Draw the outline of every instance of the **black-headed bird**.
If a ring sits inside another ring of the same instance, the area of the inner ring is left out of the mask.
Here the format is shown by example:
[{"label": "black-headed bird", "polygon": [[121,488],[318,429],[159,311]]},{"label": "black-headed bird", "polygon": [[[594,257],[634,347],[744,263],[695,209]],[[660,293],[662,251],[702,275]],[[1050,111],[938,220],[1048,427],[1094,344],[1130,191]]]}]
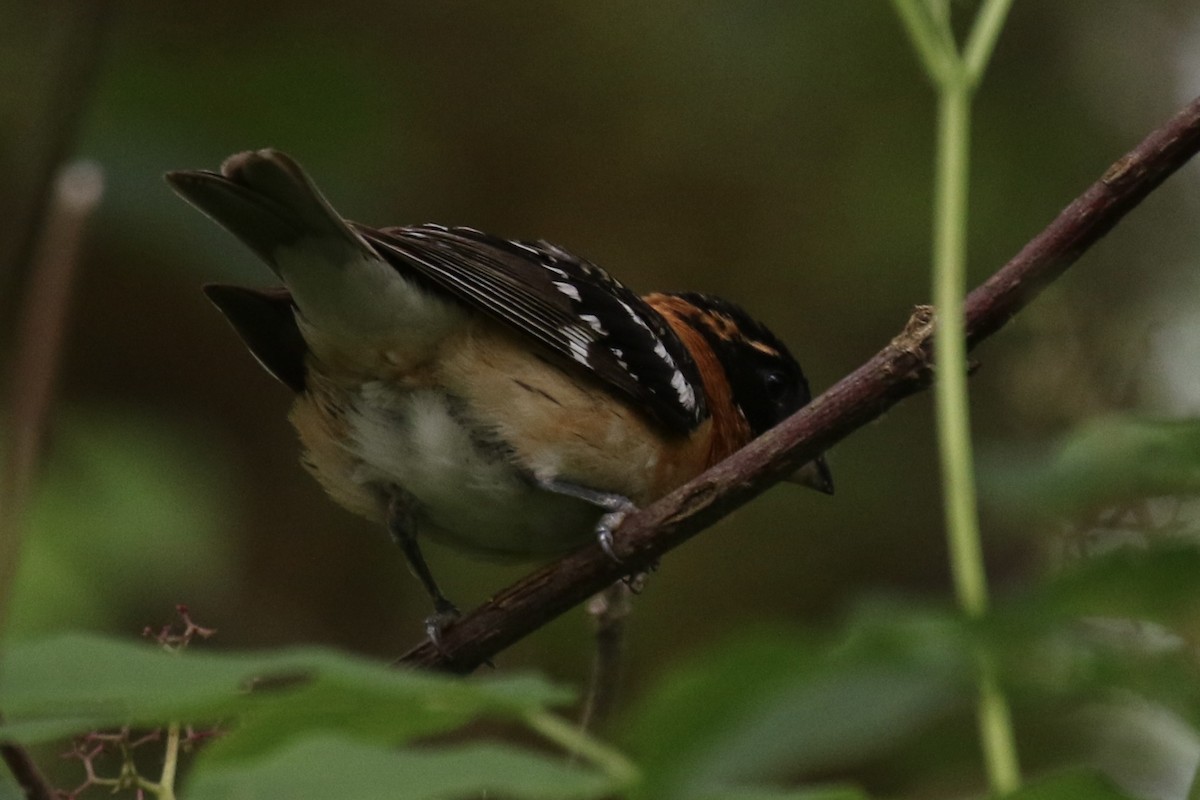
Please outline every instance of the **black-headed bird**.
[{"label": "black-headed bird", "polygon": [[[214,284],[204,288],[261,364],[296,395],[291,417],[304,449],[304,464],[335,500],[348,509],[387,526],[435,604],[426,626],[433,638],[458,612],[438,587],[418,547],[419,534],[480,554],[524,558],[559,554],[596,536],[611,556],[611,533],[626,513],[669,493],[808,403],[810,389],[797,361],[777,337],[733,303],[699,292],[636,294],[595,265],[547,241],[510,241],[467,228],[430,224],[375,229],[342,219],[295,161],[275,150],[235,154],[217,171],[180,171],[166,176],[176,191],[262,257],[284,286],[265,290]],[[831,474],[822,456],[798,470],[793,481],[832,493]]]}]

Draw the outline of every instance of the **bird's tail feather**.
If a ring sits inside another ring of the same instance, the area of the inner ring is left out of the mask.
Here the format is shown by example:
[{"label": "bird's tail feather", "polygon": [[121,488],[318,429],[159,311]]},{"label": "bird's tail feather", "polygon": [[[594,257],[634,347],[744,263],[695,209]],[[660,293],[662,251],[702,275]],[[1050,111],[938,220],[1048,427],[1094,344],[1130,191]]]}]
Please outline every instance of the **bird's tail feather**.
[{"label": "bird's tail feather", "polygon": [[285,154],[269,149],[237,153],[222,164],[220,173],[208,171],[180,171],[167,173],[166,179],[176,192],[239,239],[267,262],[277,274],[283,277],[278,251],[304,241],[304,246],[323,255],[332,264],[346,264],[363,257],[378,258],[375,253],[336,212],[300,167]]},{"label": "bird's tail feather", "polygon": [[344,364],[363,362],[362,370],[370,369],[380,359],[420,361],[462,319],[459,307],[432,294],[400,272],[367,243],[329,204],[301,168],[285,154],[268,149],[240,153],[225,160],[219,172],[189,171],[167,173],[167,181],[185,199],[238,238],[268,263],[290,292],[290,304],[265,303],[260,296],[222,287],[208,292],[271,371],[290,385],[297,382],[290,327],[283,339],[279,325],[265,332],[246,324],[248,314],[260,313],[287,326],[292,303],[300,314],[291,322],[313,354],[324,362]]}]

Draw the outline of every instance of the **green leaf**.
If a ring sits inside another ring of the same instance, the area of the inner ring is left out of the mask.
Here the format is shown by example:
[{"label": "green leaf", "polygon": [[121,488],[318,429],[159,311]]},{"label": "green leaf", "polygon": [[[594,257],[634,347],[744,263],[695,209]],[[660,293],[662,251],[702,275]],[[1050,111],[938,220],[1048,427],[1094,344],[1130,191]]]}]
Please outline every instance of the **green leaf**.
[{"label": "green leaf", "polygon": [[0,770],[0,800],[24,800],[24,794],[19,787],[8,774],[6,770]]},{"label": "green leaf", "polygon": [[995,464],[986,471],[987,485],[994,498],[1011,510],[1025,512],[1031,509],[1045,513],[1067,516],[1156,496],[1200,494],[1200,420],[1158,420],[1127,417],[1109,417],[1091,421],[1072,433],[1048,462],[1032,465],[1027,458],[1014,457],[1009,463]]},{"label": "green leaf", "polygon": [[964,668],[963,635],[920,613],[901,621],[893,614],[884,626],[874,619],[859,621],[850,637],[823,651],[792,636],[761,636],[730,645],[665,678],[630,725],[629,748],[642,766],[647,780],[642,797],[695,797],[737,786],[844,764],[892,744],[961,702],[969,691],[970,670]]},{"label": "green leaf", "polygon": [[1077,771],[1047,777],[1030,783],[1013,793],[1005,796],[1005,800],[1132,800],[1131,796],[1120,791],[1106,779],[1092,772]]},{"label": "green leaf", "polygon": [[868,800],[868,796],[860,790],[850,787],[829,787],[821,788],[786,790],[745,788],[732,789],[704,795],[700,800]]},{"label": "green leaf", "polygon": [[55,440],[29,516],[28,534],[14,590],[12,616],[6,640],[71,627],[101,627],[124,607],[152,598],[175,598],[203,593],[230,571],[230,551],[223,531],[229,529],[235,510],[224,454],[207,439],[146,413],[144,409],[122,411],[90,409],[66,414],[56,425]]},{"label": "green leaf", "polygon": [[495,677],[467,680],[391,668],[332,651],[315,648],[290,649],[262,655],[195,653],[167,654],[155,646],[85,634],[72,634],[13,645],[0,663],[0,706],[6,713],[0,736],[33,743],[89,730],[123,725],[158,726],[175,719],[200,725],[218,722],[229,731],[205,750],[209,760],[243,758],[269,750],[298,735],[316,730],[332,730],[390,744],[448,730],[481,716],[515,719],[570,699],[570,693],[534,677]]},{"label": "green leaf", "polygon": [[1099,616],[1133,618],[1168,623],[1180,623],[1196,619],[1198,610],[1195,600],[1200,594],[1200,547],[1188,542],[1162,541],[1151,547],[1122,547],[1103,554],[1083,559],[1049,580],[1030,594],[1031,607],[1014,609],[1034,620],[1059,620],[1084,616]]},{"label": "green leaf", "polygon": [[[1005,599],[977,628],[982,641],[993,655],[1007,689],[1020,700],[1055,699],[1075,703],[1111,699],[1115,691],[1128,692],[1159,702],[1200,725],[1200,668],[1184,643],[1199,620],[1195,600],[1200,594],[1200,548],[1184,543],[1159,541],[1149,548],[1127,547],[1082,560],[1023,594]],[[1185,638],[1178,637],[1172,629],[1183,631]]]},{"label": "green leaf", "polygon": [[191,800],[235,800],[239,798],[284,797],[294,800],[325,800],[344,797],[359,800],[437,800],[484,795],[535,800],[583,800],[610,796],[618,787],[602,775],[543,756],[500,745],[474,745],[394,750],[337,737],[322,736],[301,739],[267,758],[243,764],[212,765],[203,758],[192,773],[185,795]]}]

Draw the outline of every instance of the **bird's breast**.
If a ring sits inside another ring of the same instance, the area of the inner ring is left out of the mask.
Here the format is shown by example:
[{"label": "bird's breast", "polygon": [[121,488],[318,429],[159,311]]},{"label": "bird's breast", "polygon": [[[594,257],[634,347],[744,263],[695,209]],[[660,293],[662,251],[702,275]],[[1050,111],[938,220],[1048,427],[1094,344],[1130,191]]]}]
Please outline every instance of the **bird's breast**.
[{"label": "bird's breast", "polygon": [[531,355],[521,344],[486,324],[479,323],[447,338],[438,354],[419,369],[360,381],[344,373],[327,374],[317,362],[310,365],[307,391],[299,395],[291,416],[306,451],[305,464],[337,502],[355,512],[381,522],[393,489],[399,489],[415,503],[420,533],[482,554],[527,557],[561,552],[588,541],[602,511],[591,504],[540,489],[539,481],[561,481],[626,497],[642,506],[703,470],[708,444],[703,434],[666,443],[651,422],[592,382]]}]

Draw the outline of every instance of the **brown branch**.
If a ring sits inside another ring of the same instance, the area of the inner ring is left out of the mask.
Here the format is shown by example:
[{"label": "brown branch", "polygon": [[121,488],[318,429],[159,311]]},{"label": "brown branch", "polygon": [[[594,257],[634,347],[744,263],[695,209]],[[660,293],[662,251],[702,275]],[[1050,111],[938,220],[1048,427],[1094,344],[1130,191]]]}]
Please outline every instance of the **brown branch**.
[{"label": "brown branch", "polygon": [[[933,325],[932,308],[918,307],[902,332],[876,355],[789,419],[681,488],[627,518],[615,534],[615,550],[623,561],[618,565],[592,544],[540,569],[499,594],[445,631],[438,647],[427,641],[410,650],[399,663],[468,673],[506,647],[628,573],[640,569],[772,486],[788,473],[869,422],[906,397],[927,387],[930,381],[930,336]],[[1155,188],[1200,149],[1200,102],[1198,98],[1116,163],[1009,262],[966,298],[966,323],[969,343],[972,347],[999,329]]]}]

